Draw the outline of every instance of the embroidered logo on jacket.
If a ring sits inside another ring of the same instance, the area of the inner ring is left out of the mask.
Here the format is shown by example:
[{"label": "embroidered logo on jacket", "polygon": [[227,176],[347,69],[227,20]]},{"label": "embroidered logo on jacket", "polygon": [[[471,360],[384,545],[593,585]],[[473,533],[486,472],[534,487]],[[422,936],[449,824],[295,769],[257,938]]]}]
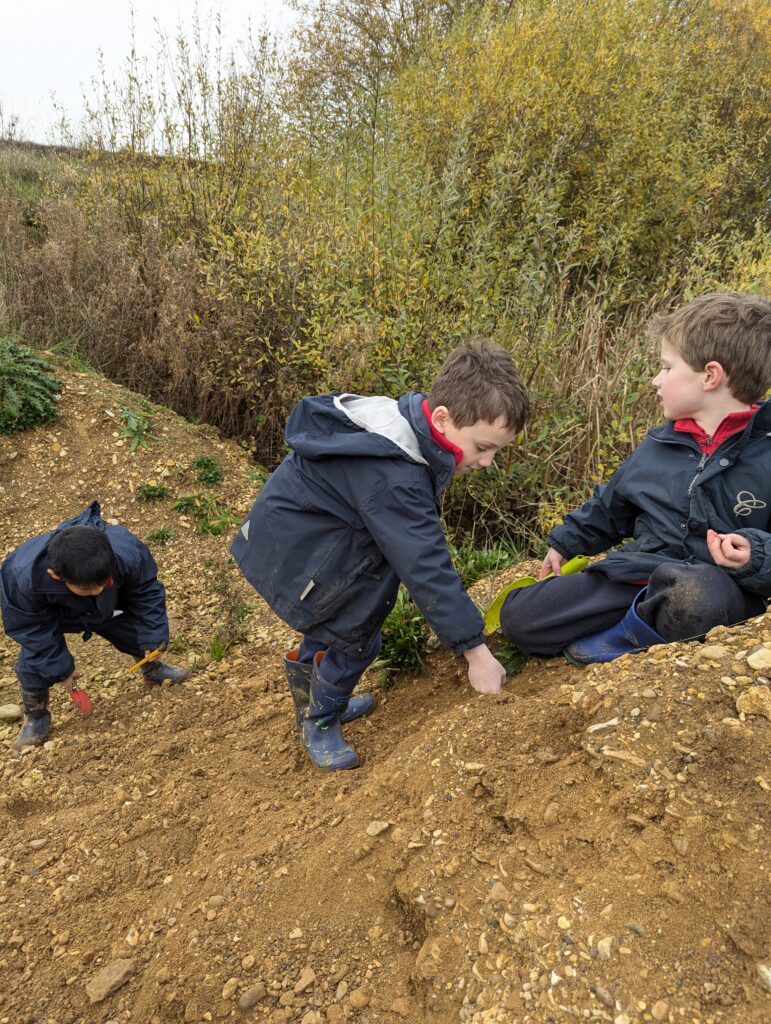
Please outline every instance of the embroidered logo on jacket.
[{"label": "embroidered logo on jacket", "polygon": [[736,496],[737,502],[733,510],[736,515],[741,516],[749,516],[753,511],[766,508],[766,502],[756,498],[750,491],[741,491]]}]

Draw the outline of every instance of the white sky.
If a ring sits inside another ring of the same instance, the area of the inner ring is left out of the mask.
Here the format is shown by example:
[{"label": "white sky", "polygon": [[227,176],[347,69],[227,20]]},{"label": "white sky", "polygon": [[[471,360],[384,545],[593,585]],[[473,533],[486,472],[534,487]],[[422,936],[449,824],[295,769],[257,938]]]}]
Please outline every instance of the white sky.
[{"label": "white sky", "polygon": [[[52,92],[74,126],[78,124],[83,107],[83,92],[90,93],[89,82],[97,75],[99,50],[102,54],[109,78],[118,77],[131,48],[131,13],[138,56],[152,56],[159,29],[173,39],[179,25],[189,32],[195,4],[171,0],[0,0],[0,109],[6,124],[11,116],[19,119],[18,135],[30,141],[53,142],[56,117],[51,97]],[[265,27],[274,32],[286,31],[296,17],[284,0],[199,0],[199,19],[207,24],[211,12],[220,12],[225,50],[236,47],[249,22],[256,33]]]}]

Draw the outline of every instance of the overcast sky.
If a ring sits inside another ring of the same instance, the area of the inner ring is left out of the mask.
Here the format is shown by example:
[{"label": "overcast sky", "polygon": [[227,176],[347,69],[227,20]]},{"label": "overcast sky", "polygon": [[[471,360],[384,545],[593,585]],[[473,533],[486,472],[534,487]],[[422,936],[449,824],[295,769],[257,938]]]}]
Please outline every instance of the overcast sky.
[{"label": "overcast sky", "polygon": [[[5,125],[12,116],[18,118],[21,138],[42,142],[56,141],[53,136],[56,120],[51,94],[76,126],[83,108],[82,94],[98,71],[98,57],[101,50],[109,77],[118,76],[130,51],[132,10],[137,54],[151,56],[160,30],[173,38],[179,25],[190,30],[193,4],[172,0],[0,0],[0,107]],[[283,0],[203,0],[198,4],[201,20],[208,24],[210,12],[220,12],[226,49],[237,45],[251,19],[252,28],[258,31],[265,26],[276,32],[286,31],[295,16]]]}]

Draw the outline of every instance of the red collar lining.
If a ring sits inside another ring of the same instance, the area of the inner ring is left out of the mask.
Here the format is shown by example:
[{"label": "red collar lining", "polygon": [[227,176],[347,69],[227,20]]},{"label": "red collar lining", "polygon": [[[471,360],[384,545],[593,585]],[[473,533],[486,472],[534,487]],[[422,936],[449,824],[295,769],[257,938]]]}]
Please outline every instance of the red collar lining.
[{"label": "red collar lining", "polygon": [[449,452],[453,455],[456,467],[460,464],[464,457],[464,452],[457,446],[451,442],[441,433],[436,429],[432,421],[432,412],[428,404],[427,398],[422,401],[422,408],[427,420],[432,437],[442,449]]},{"label": "red collar lining", "polygon": [[755,404],[748,410],[737,411],[729,414],[724,418],[711,437],[698,422],[692,418],[681,419],[674,422],[674,429],[691,435],[698,445],[702,453],[710,455],[727,439],[745,428],[761,405]]}]

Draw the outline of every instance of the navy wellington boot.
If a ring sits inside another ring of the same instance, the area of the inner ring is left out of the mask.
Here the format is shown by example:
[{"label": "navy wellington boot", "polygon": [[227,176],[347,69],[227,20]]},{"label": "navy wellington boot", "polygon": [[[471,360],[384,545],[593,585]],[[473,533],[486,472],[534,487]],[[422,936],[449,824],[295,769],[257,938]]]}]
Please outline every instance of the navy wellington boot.
[{"label": "navy wellington boot", "polygon": [[654,645],[667,643],[654,629],[640,618],[636,611],[637,604],[644,598],[647,588],[643,588],[636,596],[634,602],[620,621],[607,629],[597,633],[577,639],[566,648],[562,655],[572,664],[581,665],[611,661],[627,653],[639,653]]},{"label": "navy wellington boot", "polygon": [[46,740],[51,732],[52,718],[48,709],[49,699],[49,690],[32,692],[21,689],[21,695],[25,715],[23,724],[13,744],[14,749],[19,750],[31,746],[41,746]]},{"label": "navy wellington boot", "polygon": [[357,752],[346,742],[342,733],[340,717],[347,707],[349,695],[334,689],[320,675],[318,662],[314,661],[311,680],[308,707],[302,723],[302,741],[314,765],[321,770],[332,771],[356,768],[360,762]]},{"label": "navy wellington boot", "polygon": [[143,678],[149,683],[158,685],[166,681],[172,684],[180,683],[187,679],[190,673],[188,668],[178,668],[167,664],[159,660],[155,660],[142,667]]},{"label": "navy wellington boot", "polygon": [[[301,730],[304,717],[308,709],[313,668],[310,664],[298,662],[298,648],[286,653],[284,662],[287,679],[294,704],[297,728]],[[370,692],[349,696],[346,708],[340,716],[340,722],[344,724],[371,713],[376,705],[376,699]],[[319,660],[322,655],[316,655]]]}]

